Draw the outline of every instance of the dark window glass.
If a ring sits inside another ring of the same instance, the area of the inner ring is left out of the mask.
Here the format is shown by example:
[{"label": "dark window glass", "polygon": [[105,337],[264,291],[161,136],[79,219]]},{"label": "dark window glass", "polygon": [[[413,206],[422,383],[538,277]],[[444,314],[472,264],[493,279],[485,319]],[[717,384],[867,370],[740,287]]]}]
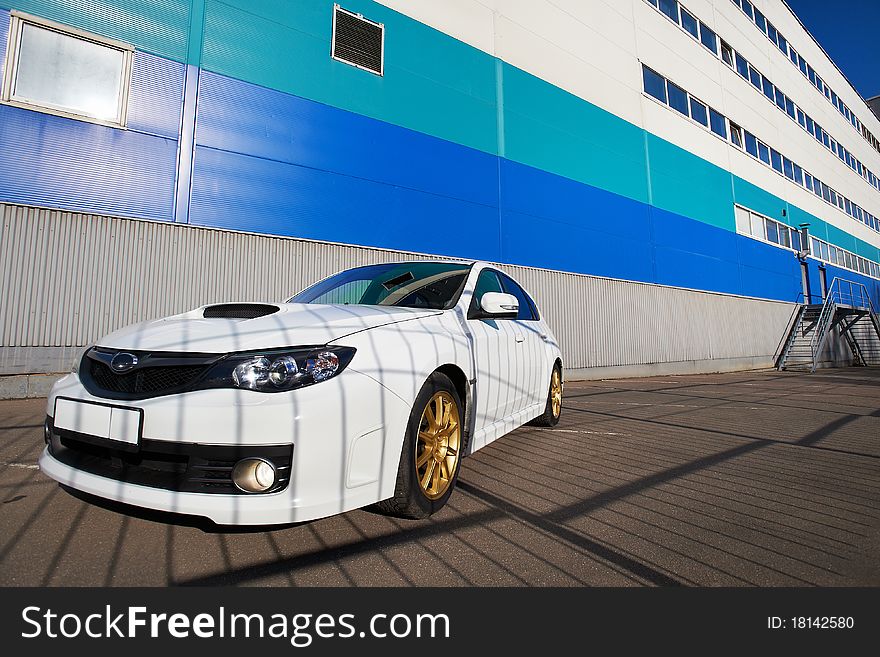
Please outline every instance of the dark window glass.
[{"label": "dark window glass", "polygon": [[689,115],[688,106],[688,98],[686,92],[675,84],[668,82],[667,84],[668,96],[668,104],[674,109],[685,115]]},{"label": "dark window glass", "polygon": [[775,88],[773,84],[765,77],[762,80],[762,90],[765,96],[770,100],[775,102]]},{"label": "dark window glass", "polygon": [[651,4],[655,7],[659,6],[658,5],[658,0],[649,0],[650,4]]},{"label": "dark window glass", "polygon": [[814,69],[810,66],[808,64],[807,68],[808,72],[807,73],[809,81],[815,85],[816,85],[816,82],[817,78]]},{"label": "dark window glass", "polygon": [[758,146],[759,158],[761,160],[766,164],[770,165],[770,158],[769,151],[768,147],[761,142],[758,142]]},{"label": "dark window glass", "polygon": [[780,50],[783,54],[788,55],[788,45],[787,41],[781,33],[777,33],[777,45]]},{"label": "dark window glass", "polygon": [[822,187],[822,196],[826,201],[830,202],[830,189],[827,185],[823,184]]},{"label": "dark window glass", "polygon": [[811,134],[814,133],[814,129],[815,125],[814,121],[808,116],[806,116],[806,127],[807,131],[811,133]]},{"label": "dark window glass", "polygon": [[754,11],[754,21],[755,23],[761,31],[766,33],[767,22],[763,14],[756,8]]},{"label": "dark window glass", "polygon": [[535,304],[522,288],[514,281],[504,274],[500,274],[502,285],[506,293],[511,294],[517,298],[519,305],[517,320],[533,321],[538,319],[535,309]]},{"label": "dark window glass", "polygon": [[740,5],[747,15],[751,18],[754,16],[753,11],[752,3],[748,0],[741,0]]},{"label": "dark window glass", "polygon": [[761,74],[749,64],[749,80],[758,90],[762,90],[762,81]]},{"label": "dark window glass", "polygon": [[679,20],[678,13],[678,4],[677,0],[659,0],[659,10],[677,23]]},{"label": "dark window glass", "polygon": [[802,110],[798,109],[797,110],[797,120],[799,124],[803,127],[806,127],[806,119],[805,115]]},{"label": "dark window glass", "polygon": [[777,88],[775,88],[775,101],[778,107],[784,111],[785,109],[785,104],[786,96]]},{"label": "dark window glass", "polygon": [[[700,24],[700,40],[705,46],[718,55],[718,41],[717,36],[713,30],[712,30],[702,22]],[[729,60],[727,63],[730,64]]]},{"label": "dark window glass", "polygon": [[767,237],[768,241],[779,243],[778,227],[777,223],[767,218],[765,221]]},{"label": "dark window glass", "polygon": [[813,190],[816,195],[821,197],[822,193],[823,183],[817,178],[813,178]]},{"label": "dark window glass", "polygon": [[736,59],[736,68],[738,73],[745,78],[749,80],[749,67],[747,61],[737,52],[735,57]]},{"label": "dark window glass", "polygon": [[733,52],[731,47],[725,42],[721,40],[721,52],[722,60],[728,65],[732,67],[734,65],[733,58]]},{"label": "dark window glass", "polygon": [[477,308],[479,299],[487,292],[504,292],[497,272],[493,270],[485,269],[479,275],[475,288],[471,305],[472,309]]},{"label": "dark window glass", "polygon": [[792,119],[796,119],[795,107],[793,101],[789,98],[785,96],[785,111]]},{"label": "dark window glass", "polygon": [[722,137],[726,140],[728,137],[725,117],[711,108],[709,109],[710,117],[710,126],[712,131]]},{"label": "dark window glass", "polygon": [[801,236],[799,231],[795,229],[791,229],[791,245],[794,250],[799,251],[801,250]]},{"label": "dark window glass", "polygon": [[667,104],[665,79],[652,70],[647,67],[643,66],[643,75],[645,91],[650,95]]},{"label": "dark window glass", "polygon": [[335,275],[308,288],[290,299],[291,303],[320,303],[376,305],[439,309],[452,308],[458,300],[465,280],[470,270],[470,265],[424,262],[403,263],[393,263],[354,268]]},{"label": "dark window glass", "polygon": [[807,75],[808,67],[807,62],[802,58],[800,58],[799,65],[799,67],[801,71],[805,76]]},{"label": "dark window glass", "polygon": [[747,131],[745,133],[745,144],[747,152],[757,158],[758,154],[757,141],[754,135]]},{"label": "dark window glass", "polygon": [[789,57],[792,62],[795,66],[799,66],[800,58],[797,52],[793,48],[789,48]]},{"label": "dark window glass", "polygon": [[802,178],[803,171],[801,167],[795,163],[793,163],[793,169],[794,179],[799,185],[803,185],[803,176]]},{"label": "dark window glass", "polygon": [[781,173],[783,172],[782,161],[782,157],[780,153],[774,149],[770,149],[771,162],[771,166],[776,170]]},{"label": "dark window glass", "polygon": [[830,148],[830,142],[828,133],[823,130],[822,137],[823,144],[827,147],[825,148]]},{"label": "dark window glass", "polygon": [[783,158],[783,169],[784,175],[790,179],[794,180],[793,163],[787,158]]},{"label": "dark window glass", "polygon": [[698,38],[698,23],[696,18],[683,8],[681,8],[680,12],[681,24],[684,29],[691,34],[694,38]]},{"label": "dark window glass", "polygon": [[812,176],[808,173],[804,171],[805,186],[808,190],[812,191],[813,187],[813,180]]},{"label": "dark window glass", "polygon": [[777,43],[778,34],[776,29],[770,21],[767,21],[766,25],[767,29],[766,31],[768,37],[774,44]]},{"label": "dark window glass", "polygon": [[690,97],[690,103],[691,117],[703,125],[708,127],[708,119],[707,108],[704,104],[692,97]]}]

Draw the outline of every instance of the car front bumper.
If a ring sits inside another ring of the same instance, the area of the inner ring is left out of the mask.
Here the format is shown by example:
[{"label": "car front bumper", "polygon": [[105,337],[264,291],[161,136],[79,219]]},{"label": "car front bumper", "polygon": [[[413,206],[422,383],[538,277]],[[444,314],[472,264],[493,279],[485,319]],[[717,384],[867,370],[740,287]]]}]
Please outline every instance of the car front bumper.
[{"label": "car front bumper", "polygon": [[328,381],[289,392],[269,394],[237,389],[204,390],[128,402],[94,397],[83,387],[76,374],[68,375],[55,384],[47,401],[47,415],[51,423],[57,398],[140,409],[143,413],[142,439],[133,454],[122,455],[136,462],[139,455],[150,456],[150,452],[221,452],[237,455],[292,452],[288,482],[280,491],[248,495],[227,487],[227,492],[200,492],[194,485],[167,485],[168,479],[126,475],[125,468],[76,467],[75,459],[57,457],[47,446],[39,460],[41,471],[62,484],[96,496],[145,508],[204,517],[218,524],[245,525],[283,524],[315,519],[358,508],[392,496],[399,458],[410,406],[374,379],[350,368]]}]

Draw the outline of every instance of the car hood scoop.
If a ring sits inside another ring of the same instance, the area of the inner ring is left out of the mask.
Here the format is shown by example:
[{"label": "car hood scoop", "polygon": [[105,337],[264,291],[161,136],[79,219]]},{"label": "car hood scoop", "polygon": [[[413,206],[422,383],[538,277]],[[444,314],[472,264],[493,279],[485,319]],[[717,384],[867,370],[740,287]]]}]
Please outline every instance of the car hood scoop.
[{"label": "car hood scoop", "polygon": [[274,305],[253,303],[226,303],[222,304],[210,305],[204,308],[203,317],[207,319],[215,318],[224,319],[239,319],[248,320],[273,314],[279,312],[279,307]]}]

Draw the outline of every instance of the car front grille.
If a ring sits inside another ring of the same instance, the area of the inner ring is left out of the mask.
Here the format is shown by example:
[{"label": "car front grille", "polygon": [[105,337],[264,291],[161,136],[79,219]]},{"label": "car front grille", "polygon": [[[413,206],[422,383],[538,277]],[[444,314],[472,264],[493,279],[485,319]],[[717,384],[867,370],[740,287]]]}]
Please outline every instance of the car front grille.
[{"label": "car front grille", "polygon": [[90,360],[89,364],[90,368],[89,373],[94,384],[105,391],[113,393],[138,394],[161,393],[175,390],[190,385],[206,370],[206,365],[146,367],[122,374],[115,373],[104,363]]},{"label": "car front grille", "polygon": [[[88,391],[96,396],[113,399],[128,400],[142,399],[183,392],[190,389],[222,355],[215,354],[133,351],[121,351],[95,346],[84,355],[79,370],[79,378]],[[121,353],[135,363],[126,371],[120,372],[111,367],[114,357]]]}]

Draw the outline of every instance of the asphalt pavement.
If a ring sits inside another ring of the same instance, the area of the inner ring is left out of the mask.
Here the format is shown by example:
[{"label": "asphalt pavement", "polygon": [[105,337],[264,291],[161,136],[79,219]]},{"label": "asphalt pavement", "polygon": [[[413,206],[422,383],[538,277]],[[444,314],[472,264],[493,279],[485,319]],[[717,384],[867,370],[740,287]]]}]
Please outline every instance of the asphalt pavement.
[{"label": "asphalt pavement", "polygon": [[373,586],[633,586],[836,586],[880,584],[880,369],[853,368],[806,374],[769,371],[567,383],[562,418],[556,429],[521,428],[465,460],[457,491],[442,511],[426,521],[404,521],[361,510],[317,521],[269,530],[220,528],[186,517],[144,511],[83,497],[62,488],[41,473],[36,464],[41,447],[45,399],[0,401],[0,585],[175,586],[184,585]]}]

